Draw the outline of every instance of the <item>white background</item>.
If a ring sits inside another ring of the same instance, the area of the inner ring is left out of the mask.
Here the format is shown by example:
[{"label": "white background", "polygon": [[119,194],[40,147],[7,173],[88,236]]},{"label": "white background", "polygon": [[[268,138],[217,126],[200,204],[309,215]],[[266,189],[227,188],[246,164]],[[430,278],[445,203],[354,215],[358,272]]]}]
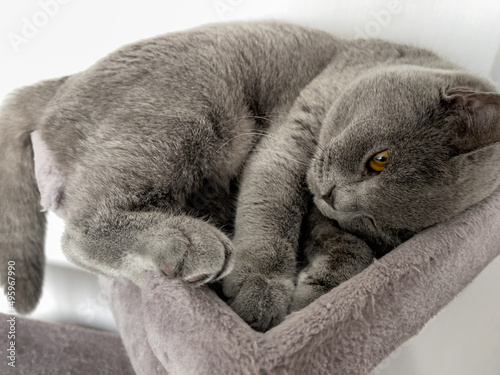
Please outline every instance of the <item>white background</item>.
[{"label": "white background", "polygon": [[[500,1],[418,1],[404,0],[374,1],[306,0],[302,1],[268,0],[123,1],[67,0],[58,2],[51,0],[0,1],[0,99],[17,87],[45,79],[71,74],[85,69],[101,57],[126,43],[171,31],[184,29],[205,23],[237,19],[281,19],[324,29],[346,37],[369,36],[410,43],[431,49],[466,68],[500,83]],[[380,373],[430,374],[445,359],[457,366],[447,365],[448,370],[438,373],[469,374],[477,363],[483,363],[481,374],[500,374],[500,363],[488,353],[500,353],[500,295],[496,288],[500,280],[500,264],[498,260],[470,287],[418,337],[394,356]],[[112,329],[113,324],[94,278],[73,268],[69,272],[58,242],[64,224],[51,214],[46,245],[49,263],[43,301],[33,316],[39,319],[75,322],[96,327]],[[3,299],[0,303],[1,311],[6,311]]]}]

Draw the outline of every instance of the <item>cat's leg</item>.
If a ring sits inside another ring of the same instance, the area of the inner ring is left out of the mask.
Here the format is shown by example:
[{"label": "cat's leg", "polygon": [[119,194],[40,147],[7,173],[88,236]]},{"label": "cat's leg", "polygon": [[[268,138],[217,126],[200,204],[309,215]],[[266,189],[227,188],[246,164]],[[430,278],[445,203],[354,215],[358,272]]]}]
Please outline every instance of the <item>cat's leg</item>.
[{"label": "cat's leg", "polygon": [[68,217],[66,229],[63,238],[63,248],[66,256],[75,263],[95,272],[111,276],[125,276],[139,284],[144,281],[145,271],[150,270],[163,273],[172,278],[178,278],[197,285],[220,279],[230,271],[230,257],[232,250],[232,244],[228,237],[211,224],[193,217],[156,211],[142,212],[134,212],[115,209],[100,209],[92,216],[84,218],[78,215]]},{"label": "cat's leg", "polygon": [[[144,124],[137,129],[114,131],[119,128],[103,126],[101,131],[90,132],[84,144],[86,151],[70,162],[65,160],[57,166],[64,177],[61,210],[66,221],[66,229],[62,242],[63,251],[70,260],[92,271],[107,275],[127,277],[141,284],[146,270],[153,270],[191,283],[200,284],[219,279],[229,272],[232,244],[228,237],[217,227],[227,229],[234,214],[232,183],[251,149],[254,142],[254,121],[250,119],[245,108],[238,112],[219,115],[217,123],[199,113],[193,103],[193,110],[180,119],[165,117],[164,126]],[[58,145],[48,141],[49,148],[56,150]],[[129,120],[133,125],[135,119],[131,113]],[[51,141],[54,131],[45,138]]]},{"label": "cat's leg", "polygon": [[308,264],[298,275],[297,285],[293,295],[291,310],[296,311],[306,306],[317,298],[365,269],[374,259],[373,252],[365,242],[357,237],[340,229],[329,219],[323,216],[315,206],[307,219],[305,227],[307,238],[304,244],[304,251]]},{"label": "cat's leg", "polygon": [[295,286],[296,270],[296,256],[302,219],[307,205],[307,189],[305,179],[308,163],[314,150],[314,129],[318,129],[320,120],[308,106],[306,101],[298,101],[294,106],[288,117],[270,127],[268,135],[263,137],[247,162],[241,181],[236,213],[234,243],[235,248],[234,259],[235,265],[234,270],[223,281],[225,295],[230,298],[230,305],[238,314],[256,330],[264,331],[280,323],[288,312]]}]

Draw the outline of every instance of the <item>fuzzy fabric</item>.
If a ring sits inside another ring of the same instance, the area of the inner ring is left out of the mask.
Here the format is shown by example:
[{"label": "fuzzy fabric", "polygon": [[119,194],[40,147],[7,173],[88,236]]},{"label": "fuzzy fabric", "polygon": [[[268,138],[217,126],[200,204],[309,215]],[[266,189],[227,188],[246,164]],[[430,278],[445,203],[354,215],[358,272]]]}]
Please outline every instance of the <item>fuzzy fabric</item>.
[{"label": "fuzzy fabric", "polygon": [[[133,375],[134,371],[131,365],[119,336],[113,333],[94,330],[73,325],[48,323],[15,316],[15,322],[14,331],[10,330],[11,325],[9,321],[13,317],[0,313],[0,374],[36,375],[51,375],[60,374],[83,375],[95,374],[106,375]],[[15,367],[8,366],[10,360],[10,340],[8,336],[8,332],[16,334],[12,339],[15,343]]]},{"label": "fuzzy fabric", "polygon": [[254,331],[207,287],[197,288],[151,273],[145,287],[141,290],[131,282],[123,279],[102,278],[101,283],[108,296],[127,352],[137,374],[357,374],[366,374],[402,343],[419,332],[428,320],[447,304],[490,262],[500,253],[500,190],[490,197],[450,221],[425,230],[371,265],[361,273],[341,285],[303,309],[290,315],[282,324],[263,334]]}]

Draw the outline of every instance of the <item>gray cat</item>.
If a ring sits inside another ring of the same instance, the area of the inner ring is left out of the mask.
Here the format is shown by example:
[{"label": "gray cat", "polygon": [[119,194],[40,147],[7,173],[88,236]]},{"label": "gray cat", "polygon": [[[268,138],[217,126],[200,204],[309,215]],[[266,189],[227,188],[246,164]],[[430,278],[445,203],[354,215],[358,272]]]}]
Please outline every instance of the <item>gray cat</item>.
[{"label": "gray cat", "polygon": [[7,262],[16,262],[16,310],[26,313],[35,307],[40,294],[43,272],[44,209],[52,209],[67,220],[62,249],[70,260],[83,267],[101,274],[127,277],[142,285],[146,270],[153,270],[198,286],[223,279],[223,290],[234,310],[256,329],[265,330],[278,324],[290,310],[298,309],[363,269],[373,260],[425,228],[448,219],[491,194],[500,183],[500,97],[491,84],[422,49],[376,40],[343,40],[319,31],[279,22],[258,22],[212,25],[142,41],[119,49],[84,72],[20,89],[5,102],[0,120],[0,251],[2,284],[7,284]]}]

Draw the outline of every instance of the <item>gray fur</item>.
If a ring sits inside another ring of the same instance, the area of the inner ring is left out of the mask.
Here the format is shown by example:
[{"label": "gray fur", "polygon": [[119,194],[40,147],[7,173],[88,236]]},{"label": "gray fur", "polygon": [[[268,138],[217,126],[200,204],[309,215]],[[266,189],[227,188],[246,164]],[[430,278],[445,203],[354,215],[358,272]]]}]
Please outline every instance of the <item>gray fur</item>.
[{"label": "gray fur", "polygon": [[[41,293],[44,267],[44,258],[43,251],[45,227],[45,217],[39,204],[40,196],[36,186],[33,164],[33,152],[30,139],[30,135],[42,122],[44,111],[48,103],[65,79],[48,81],[18,90],[10,96],[4,104],[0,116],[0,254],[0,285],[5,285],[5,291],[8,291],[8,276],[12,277],[11,282],[15,283],[14,288],[17,311],[23,313],[31,311],[37,303]],[[14,274],[8,275],[8,262],[14,262]]]},{"label": "gray fur", "polygon": [[[26,136],[24,143],[0,152],[14,163],[2,163],[1,169],[12,176],[9,183],[0,185],[1,231],[6,231],[0,252],[3,264],[15,254],[34,254],[32,259],[41,259],[40,242],[22,241],[26,226],[18,217],[30,217],[41,229],[42,215],[29,213],[38,207],[38,193],[33,191],[33,169],[29,133],[38,129],[65,183],[55,195],[67,222],[62,248],[70,259],[88,269],[111,276],[125,276],[141,284],[145,270],[155,270],[197,285],[223,278],[224,291],[234,309],[258,331],[278,324],[291,308],[296,310],[366,267],[373,258],[388,251],[421,230],[449,218],[489,195],[500,184],[500,100],[491,85],[424,50],[382,41],[344,41],[322,32],[282,23],[269,22],[213,25],[154,38],[124,47],[83,72],[62,80],[56,93],[52,82],[39,84],[53,89],[50,93],[30,100],[41,105],[26,110],[19,98],[4,108],[0,131],[7,143]],[[368,158],[388,148],[392,153],[386,169],[378,175],[362,176]],[[300,242],[307,259],[305,268],[297,275],[297,256]],[[36,304],[36,299],[21,293],[20,297],[27,310]],[[14,166],[23,158],[29,171],[20,174]],[[41,263],[34,271],[33,284],[39,285],[42,269]],[[15,208],[9,202],[26,202]],[[322,198],[330,193],[330,205]],[[11,189],[19,183],[24,189]],[[234,230],[233,240],[226,236]]]}]

